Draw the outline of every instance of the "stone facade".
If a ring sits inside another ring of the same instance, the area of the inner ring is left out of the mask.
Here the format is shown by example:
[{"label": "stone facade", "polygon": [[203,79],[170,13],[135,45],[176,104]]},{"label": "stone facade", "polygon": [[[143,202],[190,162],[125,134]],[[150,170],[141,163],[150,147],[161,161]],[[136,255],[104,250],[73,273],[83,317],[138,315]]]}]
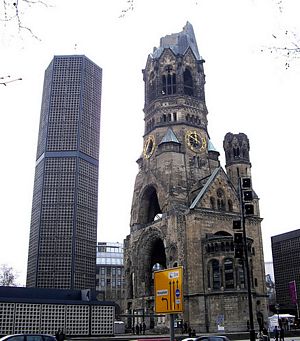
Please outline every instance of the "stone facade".
[{"label": "stone facade", "polygon": [[[248,310],[248,302],[245,265],[243,259],[236,258],[234,254],[233,221],[241,217],[241,204],[239,188],[239,179],[246,176],[251,178],[251,165],[249,157],[249,141],[245,134],[225,134],[224,147],[226,158],[226,173],[220,165],[219,154],[212,145],[207,128],[207,111],[204,92],[205,76],[203,66],[204,61],[199,54],[192,26],[188,22],[182,32],[161,38],[160,47],[155,49],[149,56],[143,73],[145,85],[145,128],[143,152],[138,161],[139,171],[136,177],[132,202],[130,232],[124,243],[125,280],[127,284],[126,293],[126,313],[146,312],[147,327],[168,326],[168,316],[164,319],[148,316],[155,311],[154,304],[154,287],[153,274],[155,270],[182,266],[184,274],[183,284],[184,304],[184,313],[177,315],[198,332],[217,331],[219,326],[224,326],[226,331],[238,331],[247,330]],[[267,313],[264,262],[258,199],[255,193],[254,198],[254,214],[245,220],[255,324],[257,312],[261,312],[266,320]]]}]

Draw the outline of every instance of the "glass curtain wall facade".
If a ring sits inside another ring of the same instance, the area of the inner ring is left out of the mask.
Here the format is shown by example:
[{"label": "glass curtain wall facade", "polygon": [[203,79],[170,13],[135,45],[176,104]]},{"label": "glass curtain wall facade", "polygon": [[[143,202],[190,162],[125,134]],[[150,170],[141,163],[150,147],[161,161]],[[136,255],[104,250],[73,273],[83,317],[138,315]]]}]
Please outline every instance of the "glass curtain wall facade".
[{"label": "glass curtain wall facade", "polygon": [[96,290],[103,292],[106,300],[119,300],[124,298],[124,274],[123,251],[123,244],[116,242],[117,243],[105,242],[98,242],[97,249],[97,254],[96,265],[97,269],[96,280]]},{"label": "glass curtain wall facade", "polygon": [[70,56],[55,56],[45,72],[36,160],[36,165],[32,209],[27,269],[27,287],[74,289],[95,288],[95,267],[97,236],[98,176],[102,77],[102,69],[82,54]]}]

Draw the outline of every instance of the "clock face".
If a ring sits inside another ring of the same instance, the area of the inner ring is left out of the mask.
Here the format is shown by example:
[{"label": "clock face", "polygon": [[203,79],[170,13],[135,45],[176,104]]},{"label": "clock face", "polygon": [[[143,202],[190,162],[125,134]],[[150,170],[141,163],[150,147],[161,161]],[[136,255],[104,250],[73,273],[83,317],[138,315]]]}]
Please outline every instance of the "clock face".
[{"label": "clock face", "polygon": [[199,152],[205,149],[206,147],[206,141],[205,137],[203,137],[196,131],[187,131],[185,137],[187,146],[192,150],[195,152]]},{"label": "clock face", "polygon": [[154,151],[155,145],[155,139],[153,135],[149,135],[146,140],[145,140],[143,153],[145,158],[150,158]]}]

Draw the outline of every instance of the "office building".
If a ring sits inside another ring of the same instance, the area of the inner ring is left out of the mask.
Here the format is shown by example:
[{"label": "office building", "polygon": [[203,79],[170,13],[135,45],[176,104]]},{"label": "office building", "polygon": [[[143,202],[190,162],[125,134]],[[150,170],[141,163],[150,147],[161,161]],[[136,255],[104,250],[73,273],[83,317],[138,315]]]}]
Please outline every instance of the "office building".
[{"label": "office building", "polygon": [[124,276],[123,253],[123,244],[116,242],[117,243],[107,242],[98,242],[97,247],[96,270],[96,290],[102,292],[105,300],[109,300],[121,302],[124,297]]},{"label": "office building", "polygon": [[97,233],[98,175],[101,101],[102,69],[83,55],[66,55],[64,56],[55,56],[45,72],[37,150],[30,233],[27,272],[27,287],[74,289],[95,288],[95,268]]},{"label": "office building", "polygon": [[300,294],[300,286],[299,288],[300,280],[300,229],[277,235],[271,237],[273,264],[275,281],[276,293],[276,299],[280,312],[292,312],[297,314],[296,303],[292,296],[293,295],[291,291],[294,286],[291,282],[295,282],[295,291],[297,303],[298,305],[297,293]]}]

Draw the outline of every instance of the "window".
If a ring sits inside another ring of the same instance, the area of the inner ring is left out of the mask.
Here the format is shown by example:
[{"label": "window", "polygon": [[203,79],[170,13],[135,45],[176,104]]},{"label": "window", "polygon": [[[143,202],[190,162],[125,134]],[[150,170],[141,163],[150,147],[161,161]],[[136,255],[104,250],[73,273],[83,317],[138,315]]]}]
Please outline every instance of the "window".
[{"label": "window", "polygon": [[212,279],[213,289],[220,289],[221,284],[220,279],[220,272],[219,261],[217,260],[212,260]]},{"label": "window", "polygon": [[237,274],[238,279],[237,280],[240,286],[240,288],[245,288],[245,280],[244,269],[243,262],[240,258],[238,261],[238,266],[237,270],[238,276]]},{"label": "window", "polygon": [[193,96],[193,79],[191,73],[189,69],[186,69],[183,74],[184,88],[184,94],[191,96]]},{"label": "window", "polygon": [[212,209],[215,209],[216,207],[216,202],[214,197],[210,197],[210,204]]},{"label": "window", "polygon": [[166,67],[167,74],[162,76],[162,95],[168,95],[175,94],[176,92],[176,74],[171,71],[173,71],[171,66],[170,65]]},{"label": "window", "polygon": [[[38,335],[28,335],[30,336],[26,336],[26,340],[29,341],[43,341],[43,337]],[[15,338],[14,341],[16,341]]]},{"label": "window", "polygon": [[223,211],[225,211],[225,197],[224,199],[225,195],[224,192],[220,187],[217,191],[217,202],[218,210]]},{"label": "window", "polygon": [[230,288],[234,288],[234,279],[233,264],[232,259],[227,258],[224,262],[224,266],[225,284],[225,288],[230,289]]},{"label": "window", "polygon": [[231,199],[229,199],[228,202],[228,208],[229,212],[233,212],[233,204]]}]

